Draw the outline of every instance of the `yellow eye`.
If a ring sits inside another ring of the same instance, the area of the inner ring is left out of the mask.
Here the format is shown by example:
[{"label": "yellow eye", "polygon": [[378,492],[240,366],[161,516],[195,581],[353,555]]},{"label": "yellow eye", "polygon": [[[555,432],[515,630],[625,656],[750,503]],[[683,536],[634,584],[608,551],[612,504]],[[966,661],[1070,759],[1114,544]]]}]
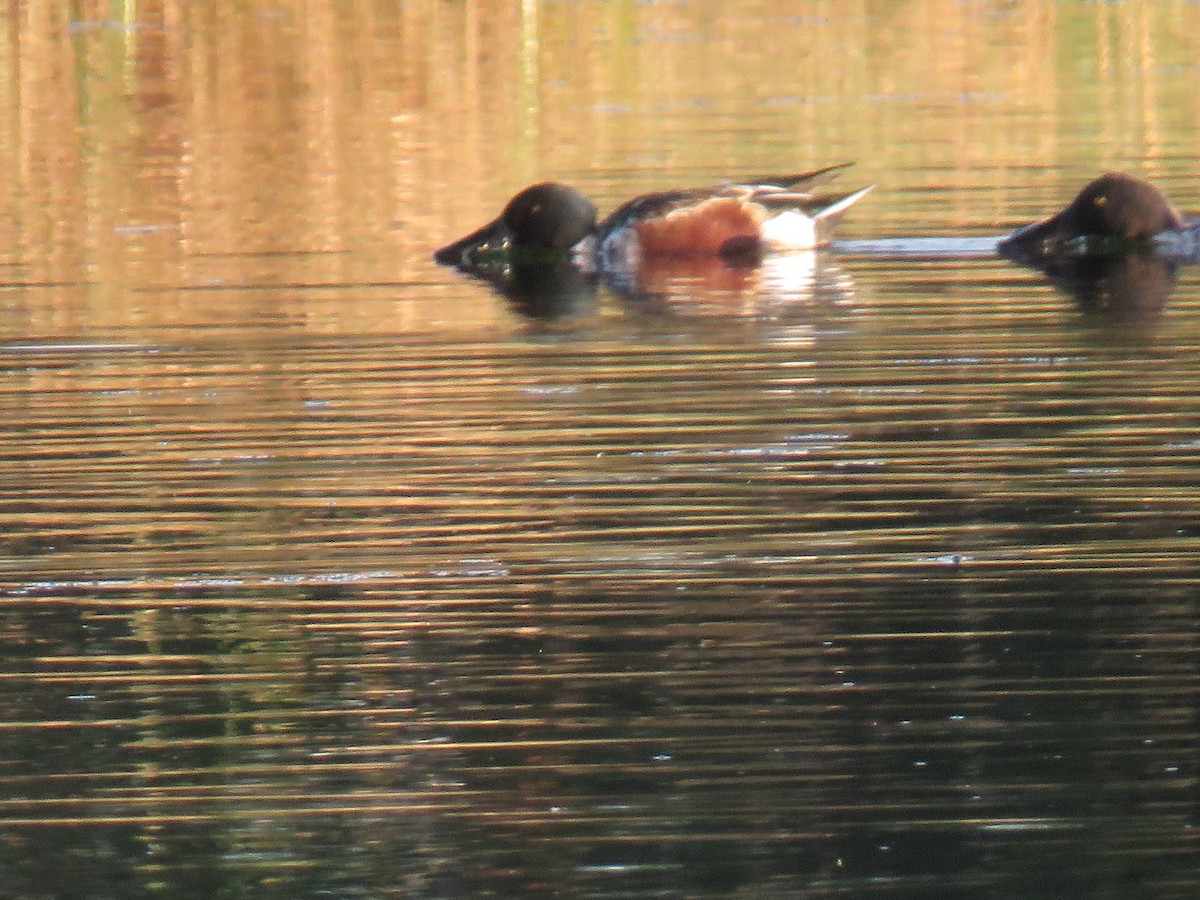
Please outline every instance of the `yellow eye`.
[{"label": "yellow eye", "polygon": [[1107,197],[1103,195],[1099,196],[1093,201],[1095,206],[1104,206],[1107,202]]}]

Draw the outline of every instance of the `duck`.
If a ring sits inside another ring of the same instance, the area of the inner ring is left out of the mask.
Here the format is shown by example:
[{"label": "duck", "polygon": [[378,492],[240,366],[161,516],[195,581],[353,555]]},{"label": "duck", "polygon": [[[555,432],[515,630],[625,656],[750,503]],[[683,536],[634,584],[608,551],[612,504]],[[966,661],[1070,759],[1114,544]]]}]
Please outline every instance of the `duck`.
[{"label": "duck", "polygon": [[1002,255],[1019,259],[1043,259],[1056,256],[1096,252],[1110,255],[1123,253],[1140,246],[1148,246],[1157,235],[1186,228],[1185,221],[1158,189],[1144,179],[1126,173],[1110,172],[1090,181],[1063,210],[1048,218],[1019,228],[1000,241],[997,246]]},{"label": "duck", "polygon": [[630,269],[655,258],[745,258],[773,251],[813,250],[827,245],[840,215],[873,189],[873,185],[845,194],[817,195],[812,190],[852,164],[845,163],[794,175],[754,179],[743,183],[725,182],[715,186],[651,193],[634,197],[598,223],[595,206],[579,190],[553,181],[534,185],[515,194],[496,220],[434,252],[436,263],[474,269],[487,260],[547,260],[568,255],[594,270]]}]

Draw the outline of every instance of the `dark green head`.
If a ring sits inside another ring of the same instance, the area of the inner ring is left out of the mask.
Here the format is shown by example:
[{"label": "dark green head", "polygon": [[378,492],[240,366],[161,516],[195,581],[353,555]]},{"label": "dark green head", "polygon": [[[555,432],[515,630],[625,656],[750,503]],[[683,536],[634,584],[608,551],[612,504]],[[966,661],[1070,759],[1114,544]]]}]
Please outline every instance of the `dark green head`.
[{"label": "dark green head", "polygon": [[500,217],[510,234],[513,245],[534,246],[567,251],[593,231],[596,221],[596,207],[578,191],[568,186],[556,183],[543,183],[525,189],[511,199]]},{"label": "dark green head", "polygon": [[1163,231],[1185,227],[1184,221],[1155,187],[1140,178],[1121,173],[1108,173],[1086,185],[1065,209],[1053,217],[1017,230],[999,244],[999,249],[1008,255],[1041,256],[1062,250],[1067,242],[1078,242],[1081,238],[1087,245],[1082,249],[1097,249],[1102,252],[1120,252]]},{"label": "dark green head", "polygon": [[573,188],[558,183],[548,182],[526,188],[513,197],[497,219],[480,229],[434,253],[434,260],[446,265],[467,266],[477,265],[492,256],[522,256],[529,262],[540,256],[546,258],[561,257],[593,231],[596,221],[596,208],[586,197]]}]

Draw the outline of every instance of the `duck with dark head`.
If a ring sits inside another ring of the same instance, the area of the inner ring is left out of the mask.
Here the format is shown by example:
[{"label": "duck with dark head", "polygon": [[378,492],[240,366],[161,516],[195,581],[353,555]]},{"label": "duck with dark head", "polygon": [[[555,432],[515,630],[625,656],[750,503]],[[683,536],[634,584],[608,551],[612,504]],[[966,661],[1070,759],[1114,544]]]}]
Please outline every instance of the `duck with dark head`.
[{"label": "duck with dark head", "polygon": [[1035,262],[1060,256],[1117,255],[1149,246],[1153,238],[1160,233],[1186,228],[1186,222],[1155,187],[1144,180],[1124,173],[1108,173],[1087,184],[1066,208],[1054,216],[1018,229],[998,243],[998,250],[1004,256],[1021,262]]},{"label": "duck with dark head", "polygon": [[841,164],[799,174],[647,194],[628,201],[598,224],[594,205],[576,189],[554,182],[535,185],[515,194],[496,220],[435,252],[435,262],[468,270],[492,261],[503,264],[521,259],[529,261],[576,256],[591,269],[626,271],[656,259],[749,258],[762,252],[814,250],[827,245],[842,214],[872,189],[868,187],[848,193],[821,194],[813,192],[848,166]]},{"label": "duck with dark head", "polygon": [[1087,314],[1112,319],[1142,318],[1162,310],[1175,284],[1180,257],[1161,246],[1163,238],[1188,238],[1188,224],[1155,187],[1140,178],[1122,173],[1108,173],[1087,184],[1064,210],[1053,216],[1016,230],[997,244],[999,254],[1043,272],[1055,286],[1072,296]]}]

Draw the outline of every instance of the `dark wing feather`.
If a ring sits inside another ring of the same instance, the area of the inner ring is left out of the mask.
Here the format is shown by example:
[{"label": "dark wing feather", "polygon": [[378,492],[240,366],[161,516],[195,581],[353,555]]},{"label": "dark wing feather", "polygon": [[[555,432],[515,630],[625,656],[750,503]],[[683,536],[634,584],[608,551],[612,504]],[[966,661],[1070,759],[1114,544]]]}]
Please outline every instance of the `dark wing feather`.
[{"label": "dark wing feather", "polygon": [[598,241],[603,243],[608,236],[634,222],[663,215],[672,210],[713,195],[713,189],[690,189],[655,193],[638,196],[619,207],[598,225],[595,234]]},{"label": "dark wing feather", "polygon": [[799,174],[773,175],[755,177],[738,183],[749,185],[768,185],[781,187],[791,191],[798,192],[806,191],[813,187],[826,183],[836,177],[841,171],[855,165],[852,163],[842,163]]},{"label": "dark wing feather", "polygon": [[663,215],[673,210],[716,196],[744,196],[748,199],[772,207],[821,209],[849,195],[845,194],[811,197],[809,189],[830,180],[854,163],[841,163],[805,173],[755,178],[737,182],[729,181],[713,187],[679,190],[648,194],[637,197],[619,207],[597,226],[595,236],[601,244],[613,233],[638,221]]}]

